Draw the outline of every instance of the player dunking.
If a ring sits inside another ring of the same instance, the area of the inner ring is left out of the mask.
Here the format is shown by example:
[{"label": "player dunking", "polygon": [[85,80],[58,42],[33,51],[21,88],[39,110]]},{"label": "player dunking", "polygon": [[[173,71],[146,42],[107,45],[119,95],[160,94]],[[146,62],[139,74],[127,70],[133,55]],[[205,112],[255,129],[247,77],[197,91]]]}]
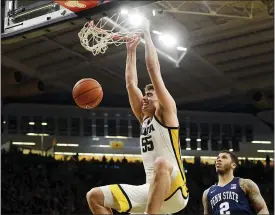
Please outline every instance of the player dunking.
[{"label": "player dunking", "polygon": [[93,214],[108,214],[112,213],[110,207],[120,212],[141,213],[156,214],[175,213],[183,209],[187,204],[189,196],[184,172],[181,160],[181,151],[179,143],[179,122],[178,122],[176,105],[174,100],[166,88],[161,75],[157,53],[152,41],[149,29],[149,21],[146,20],[144,31],[146,64],[152,84],[146,86],[144,97],[138,86],[138,81],[136,67],[136,48],[139,42],[139,38],[127,45],[126,75],[125,75],[128,94],[131,107],[136,117],[142,125],[142,129],[140,139],[140,144],[143,163],[146,174],[146,183],[142,185],[136,186],[124,184],[110,185],[91,189],[87,194],[87,200],[90,208]]},{"label": "player dunking", "polygon": [[258,187],[252,180],[234,177],[234,171],[238,164],[238,159],[234,153],[227,151],[221,151],[218,156],[215,164],[216,168],[216,172],[218,173],[218,183],[205,190],[202,198],[204,210],[204,214],[212,214],[216,215],[221,214],[252,214],[252,206],[256,210],[257,214],[269,214],[266,204],[262,196]]}]

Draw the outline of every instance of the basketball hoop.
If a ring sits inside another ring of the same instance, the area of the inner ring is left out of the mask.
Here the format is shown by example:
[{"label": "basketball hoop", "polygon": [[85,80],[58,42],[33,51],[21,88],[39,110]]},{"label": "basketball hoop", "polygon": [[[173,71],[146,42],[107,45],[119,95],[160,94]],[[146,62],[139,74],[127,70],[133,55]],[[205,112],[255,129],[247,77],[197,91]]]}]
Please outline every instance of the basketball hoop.
[{"label": "basketball hoop", "polygon": [[78,34],[80,41],[81,45],[87,50],[91,52],[94,56],[100,54],[104,54],[108,48],[109,45],[113,44],[116,46],[129,42],[133,41],[136,37],[142,33],[142,29],[133,25],[129,24],[126,19],[120,20],[125,17],[120,17],[120,13],[114,15],[110,18],[106,17],[101,18],[96,24],[92,21],[85,23],[85,24]]}]

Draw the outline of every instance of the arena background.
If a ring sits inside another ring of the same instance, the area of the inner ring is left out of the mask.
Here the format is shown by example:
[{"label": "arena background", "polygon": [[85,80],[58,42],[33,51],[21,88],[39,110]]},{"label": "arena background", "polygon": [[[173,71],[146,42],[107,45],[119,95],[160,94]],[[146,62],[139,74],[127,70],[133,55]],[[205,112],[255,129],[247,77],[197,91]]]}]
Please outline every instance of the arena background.
[{"label": "arena background", "polygon": [[[151,20],[152,36],[158,52],[163,78],[168,89],[176,101],[180,123],[180,136],[183,160],[190,196],[188,206],[178,214],[195,214],[202,213],[202,192],[217,180],[214,167],[214,163],[218,152],[224,149],[232,151],[239,157],[240,163],[236,176],[253,179],[258,185],[271,213],[274,213],[274,46],[273,0],[225,1],[92,1],[84,10],[76,6],[71,8],[66,6],[66,1],[1,1],[1,159],[2,163],[1,178],[1,209],[3,214],[90,214],[85,197],[87,191],[93,187],[113,183],[144,184],[145,177],[140,155],[139,138],[140,126],[130,110],[124,78],[126,54],[125,44],[117,47],[110,46],[106,53],[94,56],[80,45],[78,33],[87,20],[97,20],[104,16],[111,16],[126,8],[136,8]],[[89,110],[80,109],[73,101],[72,92],[74,84],[82,78],[94,78],[101,84],[104,92],[103,102],[96,108]],[[139,85],[142,89],[149,82],[149,77],[145,67],[144,46],[141,42],[138,48],[137,59]],[[169,36],[160,41],[160,36],[165,34]],[[172,44],[173,36],[177,41]],[[88,1],[77,1],[84,4]]]}]

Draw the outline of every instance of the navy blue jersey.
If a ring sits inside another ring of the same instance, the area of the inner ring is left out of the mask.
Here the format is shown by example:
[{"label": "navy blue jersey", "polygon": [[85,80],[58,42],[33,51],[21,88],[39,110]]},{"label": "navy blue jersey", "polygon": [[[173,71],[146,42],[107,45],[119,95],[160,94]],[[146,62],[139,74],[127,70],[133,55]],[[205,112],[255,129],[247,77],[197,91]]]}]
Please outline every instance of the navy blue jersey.
[{"label": "navy blue jersey", "polygon": [[235,177],[231,182],[226,185],[222,187],[215,185],[211,186],[207,195],[208,209],[210,214],[216,215],[225,214],[252,214],[253,209],[252,209],[247,197],[245,193],[241,188],[239,185],[239,178]]}]

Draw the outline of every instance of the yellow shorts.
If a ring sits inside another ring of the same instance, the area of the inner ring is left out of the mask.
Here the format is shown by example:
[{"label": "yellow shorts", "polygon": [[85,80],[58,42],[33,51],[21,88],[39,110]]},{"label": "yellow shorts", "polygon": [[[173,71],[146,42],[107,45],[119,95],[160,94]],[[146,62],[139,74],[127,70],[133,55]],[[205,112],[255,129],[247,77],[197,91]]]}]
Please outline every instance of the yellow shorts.
[{"label": "yellow shorts", "polygon": [[[146,184],[135,186],[134,185],[120,184],[109,185],[100,187],[104,195],[104,206],[107,207],[112,208],[120,212],[137,213],[144,213],[147,205],[150,184],[146,183]],[[182,177],[181,172],[175,166],[171,175],[171,186],[170,190],[163,203],[159,212],[160,214],[174,213],[178,212],[185,208],[188,202],[189,196],[188,190],[185,182]]]}]

